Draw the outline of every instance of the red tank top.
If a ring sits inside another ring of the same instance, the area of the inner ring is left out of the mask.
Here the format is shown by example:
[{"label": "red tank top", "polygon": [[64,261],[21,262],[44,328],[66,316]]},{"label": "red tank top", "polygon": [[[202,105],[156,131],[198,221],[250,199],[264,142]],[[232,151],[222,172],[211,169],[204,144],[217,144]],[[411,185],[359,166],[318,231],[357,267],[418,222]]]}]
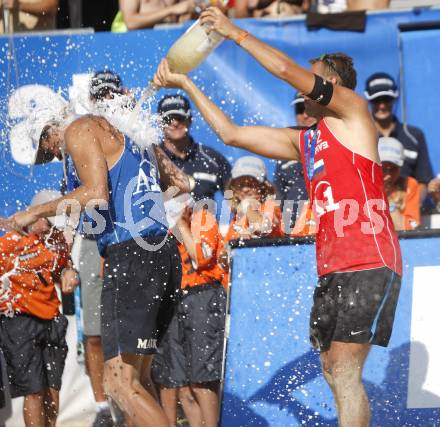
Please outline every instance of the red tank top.
[{"label": "red tank top", "polygon": [[316,244],[317,268],[319,277],[334,272],[344,272],[371,269],[386,266],[400,275],[402,274],[402,263],[399,242],[389,212],[388,202],[384,192],[382,169],[380,165],[352,151],[340,143],[328,127],[325,120],[320,120],[315,130],[303,130],[300,134],[300,146],[305,180],[317,223]]}]

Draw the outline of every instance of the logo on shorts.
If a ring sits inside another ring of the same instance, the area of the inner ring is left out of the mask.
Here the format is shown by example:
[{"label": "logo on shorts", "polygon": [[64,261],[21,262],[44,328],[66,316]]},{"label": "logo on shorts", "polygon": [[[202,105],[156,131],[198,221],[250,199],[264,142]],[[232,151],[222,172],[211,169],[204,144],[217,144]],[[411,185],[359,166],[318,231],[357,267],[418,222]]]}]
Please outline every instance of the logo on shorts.
[{"label": "logo on shorts", "polygon": [[357,332],[352,331],[351,330],[350,335],[355,336],[353,335],[358,335],[365,332],[366,331],[362,330],[360,331],[355,331]]},{"label": "logo on shorts", "polygon": [[156,349],[157,347],[157,339],[144,339],[138,338],[138,342],[137,347],[139,349],[145,349],[152,348]]}]

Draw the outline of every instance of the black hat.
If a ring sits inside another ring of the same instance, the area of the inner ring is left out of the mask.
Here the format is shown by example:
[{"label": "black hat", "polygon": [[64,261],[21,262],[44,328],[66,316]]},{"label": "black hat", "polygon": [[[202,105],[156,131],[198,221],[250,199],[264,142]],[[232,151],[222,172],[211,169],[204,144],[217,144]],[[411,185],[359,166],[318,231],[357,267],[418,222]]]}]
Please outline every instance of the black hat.
[{"label": "black hat", "polygon": [[178,115],[182,116],[188,120],[191,116],[191,106],[188,99],[181,95],[175,94],[173,95],[168,95],[162,98],[159,102],[158,108],[158,112],[163,118],[172,115]]},{"label": "black hat", "polygon": [[365,92],[364,93],[367,100],[370,101],[380,97],[387,96],[393,98],[398,98],[399,94],[396,83],[392,76],[386,73],[376,73],[372,75],[367,79],[366,84]]},{"label": "black hat", "polygon": [[95,72],[95,73],[91,79],[90,88],[90,94],[91,98],[96,99],[101,99],[105,98],[110,94],[122,94],[123,90],[122,81],[119,75],[109,70]]}]

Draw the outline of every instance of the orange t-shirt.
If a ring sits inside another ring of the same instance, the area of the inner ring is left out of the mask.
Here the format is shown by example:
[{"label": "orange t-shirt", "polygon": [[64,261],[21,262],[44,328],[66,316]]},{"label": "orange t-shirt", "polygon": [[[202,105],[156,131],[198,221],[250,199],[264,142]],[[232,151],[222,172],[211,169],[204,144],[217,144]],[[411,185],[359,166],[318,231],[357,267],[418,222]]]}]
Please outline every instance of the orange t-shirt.
[{"label": "orange t-shirt", "polygon": [[23,236],[16,233],[8,233],[0,238],[0,315],[12,316],[16,313],[28,314],[43,319],[52,320],[59,312],[60,303],[55,288],[55,281],[59,281],[59,276],[62,270],[66,265],[68,257],[68,247],[61,232],[55,231],[49,236],[40,237],[34,234]]},{"label": "orange t-shirt", "polygon": [[420,224],[421,220],[420,213],[420,206],[421,202],[420,195],[420,189],[417,180],[411,177],[407,177],[407,184],[405,202],[405,208],[403,213],[404,219],[404,230],[412,230],[416,228]]},{"label": "orange t-shirt", "polygon": [[394,225],[397,230],[404,230],[406,231],[415,229],[420,223],[420,206],[421,202],[420,197],[420,191],[418,182],[413,177],[409,177],[405,178],[399,178],[395,189],[388,198],[390,207],[390,212]]},{"label": "orange t-shirt", "polygon": [[185,288],[217,282],[223,283],[224,270],[219,266],[217,260],[222,246],[222,238],[215,217],[206,210],[201,210],[193,213],[191,220],[191,232],[195,243],[197,259],[195,264],[190,257],[183,243],[179,243],[178,247],[182,260],[182,278],[181,287]]}]

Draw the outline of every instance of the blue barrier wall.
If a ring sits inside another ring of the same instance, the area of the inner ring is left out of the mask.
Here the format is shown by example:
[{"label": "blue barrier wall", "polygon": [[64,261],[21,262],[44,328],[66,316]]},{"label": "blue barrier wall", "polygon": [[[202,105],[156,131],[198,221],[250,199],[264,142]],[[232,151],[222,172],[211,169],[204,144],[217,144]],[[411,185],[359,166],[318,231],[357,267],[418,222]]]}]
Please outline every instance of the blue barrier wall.
[{"label": "blue barrier wall", "polygon": [[[72,75],[109,67],[121,74],[127,87],[144,87],[151,77],[159,61],[172,43],[185,29],[181,28],[138,31],[122,34],[101,33],[90,35],[74,35],[15,37],[15,63],[7,54],[10,41],[7,37],[0,37],[0,100],[0,133],[1,141],[0,174],[0,216],[8,215],[30,200],[33,194],[40,189],[58,185],[61,174],[60,164],[31,168],[19,164],[11,154],[10,131],[26,121],[26,117],[9,118],[8,99],[19,88],[33,84],[46,86],[55,92],[61,90],[67,98],[67,88],[72,84]],[[378,70],[386,71],[397,77],[399,72],[398,23],[440,20],[440,10],[423,9],[412,12],[392,12],[368,15],[366,33],[333,32],[328,30],[308,31],[301,19],[281,21],[259,20],[241,20],[240,25],[290,55],[303,65],[307,65],[308,59],[330,51],[344,51],[353,56],[359,73],[358,91],[362,92],[366,76]],[[285,126],[293,123],[293,113],[289,105],[293,95],[293,89],[270,75],[234,43],[227,41],[192,74],[204,91],[239,123]],[[417,45],[410,49],[416,54],[425,55],[420,73],[416,71],[414,76],[407,74],[406,86],[419,88],[409,92],[411,99],[410,119],[414,124],[423,123],[432,153],[437,154],[434,121],[440,112],[440,104],[432,99],[427,116],[426,93],[439,85],[434,72],[439,61],[433,39],[429,36],[426,41],[421,31]],[[239,150],[223,146],[200,118],[196,117],[192,132],[198,141],[209,144],[226,154],[231,161],[244,153]],[[38,99],[26,99],[26,108],[31,111]],[[440,172],[440,161],[437,155],[433,160],[436,171]],[[405,68],[413,69],[414,61],[409,61]],[[274,170],[273,162],[267,161],[270,172]],[[429,71],[425,78],[424,71]]]},{"label": "blue barrier wall", "polygon": [[[224,391],[221,427],[266,426],[274,427],[297,426],[338,426],[333,401],[330,391],[321,374],[318,353],[310,347],[308,322],[313,293],[316,281],[314,244],[234,249],[230,305],[230,332],[227,347]],[[435,333],[436,325],[430,324],[428,311],[439,321],[437,305],[422,304],[420,298],[437,298],[431,291],[438,288],[438,277],[432,274],[440,271],[439,237],[401,240],[404,263],[404,276],[391,340],[388,348],[373,347],[366,364],[364,377],[373,415],[371,426],[392,427],[401,426],[412,427],[432,426],[440,424],[440,389],[437,385],[439,366]],[[434,340],[420,335],[420,330],[429,331]]]},{"label": "blue barrier wall", "polygon": [[440,44],[440,30],[407,31],[401,34],[404,75],[404,86],[407,102],[407,120],[409,124],[415,124],[425,130],[429,150],[436,174],[440,173],[440,146],[439,141],[440,137],[436,126],[440,112],[439,96],[440,92],[440,82],[438,75]]}]

